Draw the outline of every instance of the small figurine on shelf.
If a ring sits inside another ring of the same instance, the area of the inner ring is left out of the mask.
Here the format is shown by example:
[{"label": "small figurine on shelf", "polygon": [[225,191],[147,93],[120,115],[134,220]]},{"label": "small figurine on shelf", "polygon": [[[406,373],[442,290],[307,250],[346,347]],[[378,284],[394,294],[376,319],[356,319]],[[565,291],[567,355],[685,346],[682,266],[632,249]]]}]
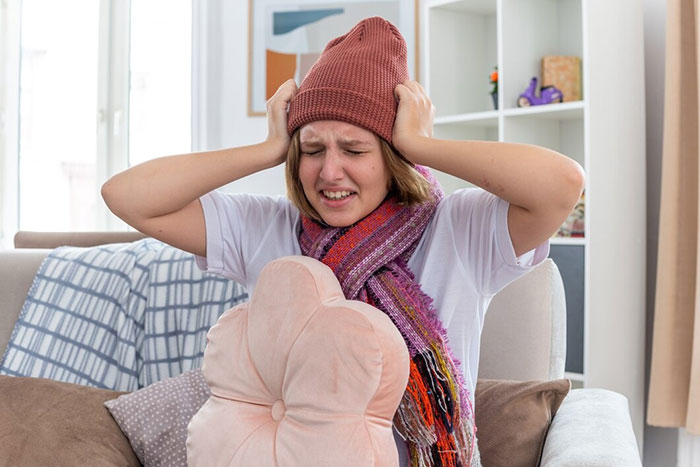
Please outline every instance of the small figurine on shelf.
[{"label": "small figurine on shelf", "polygon": [[585,237],[585,191],[576,205],[565,221],[560,227],[556,235],[558,237]]},{"label": "small figurine on shelf", "polygon": [[517,103],[519,107],[522,107],[548,104],[556,102],[562,102],[563,98],[563,94],[560,90],[553,86],[543,86],[540,91],[540,96],[537,96],[536,92],[538,79],[536,77],[532,77],[529,87],[519,97]]},{"label": "small figurine on shelf", "polygon": [[498,110],[498,67],[496,66],[494,71],[490,74],[490,81],[492,88],[490,93],[492,97],[493,101],[494,109]]}]

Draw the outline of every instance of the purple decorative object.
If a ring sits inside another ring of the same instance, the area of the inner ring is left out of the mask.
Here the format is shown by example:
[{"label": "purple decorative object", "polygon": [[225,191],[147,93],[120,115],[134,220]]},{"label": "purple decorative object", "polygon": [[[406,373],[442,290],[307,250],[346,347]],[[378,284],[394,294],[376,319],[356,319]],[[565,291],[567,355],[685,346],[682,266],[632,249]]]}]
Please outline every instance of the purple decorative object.
[{"label": "purple decorative object", "polygon": [[529,86],[524,93],[520,94],[518,100],[518,107],[522,107],[548,104],[556,102],[563,102],[563,93],[557,88],[553,86],[543,86],[540,91],[540,96],[536,95],[537,84],[538,80],[537,77],[533,77]]}]

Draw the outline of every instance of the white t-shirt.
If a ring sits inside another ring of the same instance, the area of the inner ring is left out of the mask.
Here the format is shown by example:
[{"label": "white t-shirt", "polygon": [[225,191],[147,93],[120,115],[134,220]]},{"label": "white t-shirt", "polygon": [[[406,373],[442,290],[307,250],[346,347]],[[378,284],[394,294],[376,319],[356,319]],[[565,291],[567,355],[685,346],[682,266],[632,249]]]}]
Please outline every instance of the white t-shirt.
[{"label": "white t-shirt", "polygon": [[[471,188],[458,191],[444,198],[439,204],[435,213],[408,264],[424,292],[432,298],[440,319],[446,329],[453,354],[461,363],[469,393],[473,395],[477,377],[481,331],[487,307],[495,293],[545,259],[549,251],[548,241],[516,259],[507,225],[508,203],[483,189]],[[230,194],[214,191],[200,198],[205,216],[207,243],[207,257],[194,256],[200,269],[232,279],[246,286],[251,296],[258,277],[265,264],[279,257],[302,254],[298,241],[300,222],[299,212],[287,198],[245,194]]]},{"label": "white t-shirt", "polygon": [[[516,258],[506,223],[509,203],[480,188],[470,188],[458,191],[446,197],[439,203],[436,211],[408,264],[424,292],[432,298],[439,317],[447,331],[450,347],[455,358],[462,362],[461,367],[472,402],[478,373],[480,338],[486,310],[494,294],[544,260],[549,254],[549,241]],[[300,222],[299,212],[287,198],[245,194],[230,194],[214,191],[200,198],[206,223],[207,258],[195,256],[197,265],[203,270],[232,279],[246,286],[251,296],[258,277],[265,264],[279,257],[302,254],[298,241]],[[406,464],[405,448],[400,448],[401,466]]]}]

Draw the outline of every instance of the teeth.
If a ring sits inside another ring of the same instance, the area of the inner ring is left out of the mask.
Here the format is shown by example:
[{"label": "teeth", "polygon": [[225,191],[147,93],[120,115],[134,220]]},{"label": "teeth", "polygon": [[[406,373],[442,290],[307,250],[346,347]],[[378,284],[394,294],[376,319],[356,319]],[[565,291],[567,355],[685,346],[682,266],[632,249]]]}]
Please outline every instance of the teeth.
[{"label": "teeth", "polygon": [[323,190],[323,195],[331,199],[341,199],[346,197],[353,193],[349,191],[331,191]]}]

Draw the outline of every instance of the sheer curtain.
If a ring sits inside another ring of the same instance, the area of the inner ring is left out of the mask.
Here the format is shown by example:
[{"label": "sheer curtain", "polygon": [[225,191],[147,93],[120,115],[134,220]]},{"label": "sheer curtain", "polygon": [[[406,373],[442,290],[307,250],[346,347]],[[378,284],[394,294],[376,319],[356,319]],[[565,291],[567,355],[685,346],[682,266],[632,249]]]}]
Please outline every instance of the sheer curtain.
[{"label": "sheer curtain", "polygon": [[647,417],[647,424],[668,427],[684,427],[689,433],[700,434],[700,284],[698,249],[699,241],[698,214],[700,193],[698,189],[698,113],[700,109],[698,98],[698,51],[700,0],[667,0],[665,100],[664,132],[659,231],[658,261],[652,357]]}]

